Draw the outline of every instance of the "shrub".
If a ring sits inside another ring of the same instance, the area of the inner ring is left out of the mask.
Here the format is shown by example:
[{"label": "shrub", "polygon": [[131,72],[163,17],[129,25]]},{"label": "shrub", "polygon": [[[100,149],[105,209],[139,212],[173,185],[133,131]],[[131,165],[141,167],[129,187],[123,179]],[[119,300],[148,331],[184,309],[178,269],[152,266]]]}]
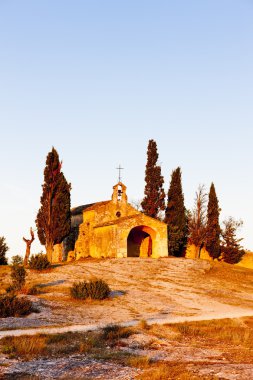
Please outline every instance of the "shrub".
[{"label": "shrub", "polygon": [[109,296],[110,290],[110,289],[107,283],[102,280],[93,280],[89,282],[85,281],[76,283],[74,283],[70,290],[71,294],[72,297],[78,299],[86,299],[88,298],[101,300],[106,298]]},{"label": "shrub", "polygon": [[102,333],[102,339],[109,341],[119,340],[120,339],[127,338],[133,334],[134,332],[131,328],[125,327],[118,325],[112,324],[110,324],[103,328]]},{"label": "shrub", "polygon": [[36,295],[40,293],[38,287],[35,285],[31,286],[29,289],[28,287],[27,294],[30,295]]},{"label": "shrub", "polygon": [[20,317],[29,314],[33,312],[32,303],[31,301],[24,297],[20,298],[18,298],[14,295],[4,295],[0,296],[0,316],[1,318],[10,317]]},{"label": "shrub", "polygon": [[[33,285],[29,287],[26,287],[26,286],[21,289],[20,293],[26,295],[35,295],[40,294],[40,292],[38,286],[34,285]],[[11,293],[12,292],[12,288],[10,286],[7,290],[6,288],[7,293]]]},{"label": "shrub", "polygon": [[30,269],[43,270],[49,268],[51,264],[50,263],[48,260],[46,255],[41,253],[40,253],[36,255],[32,255],[29,261],[29,265]]},{"label": "shrub", "polygon": [[20,255],[16,255],[12,257],[12,265],[23,265],[23,261],[24,261],[22,257]]},{"label": "shrub", "polygon": [[26,271],[23,265],[16,265],[16,264],[12,266],[11,270],[12,286],[9,288],[12,288],[14,290],[20,290],[25,284]]},{"label": "shrub", "polygon": [[243,249],[239,249],[236,247],[230,247],[222,246],[222,259],[226,262],[230,264],[236,264],[241,261],[242,257],[244,256],[245,252]]}]

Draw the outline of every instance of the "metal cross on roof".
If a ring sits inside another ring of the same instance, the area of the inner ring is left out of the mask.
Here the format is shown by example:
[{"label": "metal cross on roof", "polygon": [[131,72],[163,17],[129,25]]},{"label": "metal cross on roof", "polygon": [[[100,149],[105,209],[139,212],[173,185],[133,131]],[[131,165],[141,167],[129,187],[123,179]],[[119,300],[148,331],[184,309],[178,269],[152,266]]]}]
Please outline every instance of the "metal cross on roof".
[{"label": "metal cross on roof", "polygon": [[121,167],[121,166],[120,164],[118,168],[115,169],[119,170],[119,173],[118,182],[121,182],[122,181],[121,174],[121,170],[125,169]]}]

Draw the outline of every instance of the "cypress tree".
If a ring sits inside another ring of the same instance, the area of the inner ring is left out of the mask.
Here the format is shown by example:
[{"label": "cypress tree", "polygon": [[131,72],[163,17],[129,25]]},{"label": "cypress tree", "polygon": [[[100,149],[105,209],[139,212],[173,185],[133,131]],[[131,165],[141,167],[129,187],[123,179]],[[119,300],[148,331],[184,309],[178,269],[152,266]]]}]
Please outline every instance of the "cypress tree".
[{"label": "cypress tree", "polygon": [[183,251],[187,243],[187,221],[186,210],[184,204],[184,195],[182,190],[181,175],[181,170],[179,166],[177,169],[173,170],[171,177],[170,188],[169,186],[167,206],[165,212],[165,217],[164,221],[168,226],[168,249],[169,255],[178,256],[183,256]]},{"label": "cypress tree", "polygon": [[154,218],[158,218],[159,212],[165,210],[165,195],[163,187],[164,180],[161,174],[161,167],[157,163],[158,158],[157,145],[155,141],[151,139],[148,144],[147,157],[147,161],[145,173],[145,182],[146,182],[144,194],[145,194],[144,198],[141,204],[144,213],[149,216]]},{"label": "cypress tree", "polygon": [[60,163],[58,154],[54,147],[52,151],[48,153],[44,173],[44,183],[42,186],[41,206],[38,212],[36,221],[38,236],[41,244],[46,246],[47,258],[52,263],[53,246],[62,242],[63,239],[69,234],[71,225],[70,202],[70,193],[71,185],[66,180],[64,175],[61,171],[62,162]]},{"label": "cypress tree", "polygon": [[6,254],[9,248],[8,247],[6,243],[5,242],[5,237],[1,236],[3,237],[0,237],[0,265],[5,265],[9,264],[7,262]]},{"label": "cypress tree", "polygon": [[215,188],[213,183],[212,183],[210,188],[208,204],[207,213],[207,221],[206,244],[206,248],[212,258],[218,258],[220,255],[220,239],[221,229],[219,223],[219,215],[220,211],[216,194]]}]

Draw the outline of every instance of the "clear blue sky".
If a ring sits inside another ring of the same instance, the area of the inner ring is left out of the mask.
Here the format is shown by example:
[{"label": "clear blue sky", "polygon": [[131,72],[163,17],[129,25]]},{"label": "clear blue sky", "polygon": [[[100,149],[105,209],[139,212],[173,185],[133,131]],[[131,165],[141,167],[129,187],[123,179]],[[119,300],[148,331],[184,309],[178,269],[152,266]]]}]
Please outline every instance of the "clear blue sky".
[{"label": "clear blue sky", "polygon": [[[245,248],[253,249],[253,204],[252,195],[253,181],[252,168],[253,148],[253,0],[188,0],[168,1],[130,0],[126,1],[0,0],[0,119],[1,137],[0,236],[5,236],[12,255],[24,253],[25,247],[22,236],[29,237],[29,228],[33,225],[38,210],[46,155],[54,144],[63,162],[63,172],[72,185],[72,206],[109,199],[117,177],[116,166],[120,163],[124,167],[123,180],[128,187],[129,199],[141,199],[143,195],[147,144],[150,137],[156,140],[167,192],[172,169],[181,166],[186,207],[192,209],[195,192],[199,184],[206,184],[207,188],[214,182],[222,211],[221,220],[230,215],[244,220],[242,232]],[[41,249],[37,239],[31,251],[37,252]]]}]

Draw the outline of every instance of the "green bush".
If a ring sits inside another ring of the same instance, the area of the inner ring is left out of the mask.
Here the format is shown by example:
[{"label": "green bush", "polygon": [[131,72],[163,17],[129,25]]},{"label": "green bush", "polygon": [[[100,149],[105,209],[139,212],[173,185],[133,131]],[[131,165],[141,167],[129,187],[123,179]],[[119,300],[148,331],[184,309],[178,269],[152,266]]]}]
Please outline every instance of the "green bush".
[{"label": "green bush", "polygon": [[47,258],[48,257],[44,254],[40,253],[36,255],[32,255],[29,261],[29,265],[30,269],[43,270],[49,268],[51,265]]},{"label": "green bush", "polygon": [[20,298],[18,298],[14,295],[4,295],[0,296],[0,316],[1,318],[10,317],[20,317],[29,314],[33,312],[32,303],[31,301],[24,297]]},{"label": "green bush", "polygon": [[23,265],[16,265],[16,264],[11,267],[11,271],[12,285],[10,288],[11,288],[14,290],[21,290],[21,289],[25,284],[26,271]]},{"label": "green bush", "polygon": [[107,283],[102,280],[93,280],[88,282],[86,281],[75,283],[73,285],[70,290],[71,294],[72,297],[78,299],[86,299],[88,298],[100,300],[104,299],[108,297],[110,292],[110,289]]},{"label": "green bush", "polygon": [[23,265],[23,261],[24,261],[22,257],[20,255],[16,255],[12,257],[12,265]]}]

